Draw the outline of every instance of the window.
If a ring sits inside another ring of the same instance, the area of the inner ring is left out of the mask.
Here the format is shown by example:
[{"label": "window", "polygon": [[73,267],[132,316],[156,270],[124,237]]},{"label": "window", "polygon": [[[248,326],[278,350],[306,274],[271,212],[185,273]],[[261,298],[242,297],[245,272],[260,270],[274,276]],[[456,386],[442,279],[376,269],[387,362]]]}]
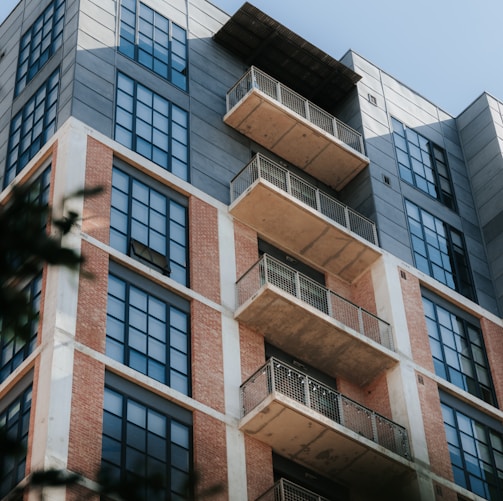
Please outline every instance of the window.
[{"label": "window", "polygon": [[[23,330],[23,336],[17,335],[18,332],[11,336],[7,333],[6,324],[3,330],[4,335],[0,337],[0,382],[4,381],[29,355],[33,350],[36,344],[38,328],[38,319],[34,318],[26,319],[18,317],[20,322],[15,328]],[[51,168],[47,167],[35,180],[29,182],[29,189],[26,196],[29,201],[34,204],[44,206],[48,204],[49,196]],[[42,281],[42,272],[39,272],[24,289],[27,302],[30,306],[34,314],[38,315],[40,308],[40,301]],[[6,257],[14,268],[19,268],[22,264],[23,256],[16,252]],[[41,226],[45,228],[47,221],[45,219],[41,222]]]},{"label": "window", "polygon": [[109,385],[105,388],[102,443],[102,467],[111,474],[112,479],[121,481],[142,480],[158,474],[163,480],[163,494],[154,496],[146,481],[140,497],[144,499],[169,499],[175,501],[184,500],[191,470],[192,430],[192,418],[191,413],[138,387],[132,388],[128,395],[122,391],[123,383],[120,390]]},{"label": "window", "polygon": [[16,79],[16,95],[18,95],[62,44],[64,23],[65,4],[65,0],[53,0],[21,38],[17,72]]},{"label": "window", "polygon": [[396,119],[392,118],[393,135],[396,153],[399,167],[400,177],[424,192],[437,199],[451,209],[455,209],[455,203],[445,150],[441,148],[413,130],[408,128]]},{"label": "window", "polygon": [[470,299],[476,300],[463,235],[439,219],[410,202],[406,200],[406,208],[414,258],[416,267],[451,288],[459,292]]},{"label": "window", "polygon": [[[152,284],[148,284],[149,292],[114,275],[109,274],[107,318],[106,353],[110,357],[179,391],[186,395],[190,393],[189,326],[188,302]],[[166,295],[169,301],[160,298]]]},{"label": "window", "polygon": [[123,74],[119,73],[117,83],[115,139],[120,143],[158,164],[184,180],[188,180],[188,116],[187,112]]},{"label": "window", "polygon": [[489,426],[448,405],[443,402],[442,410],[449,451],[455,482],[459,485],[490,501],[503,500],[503,435]]},{"label": "window", "polygon": [[187,218],[188,220],[187,207],[183,203],[186,199],[170,190],[163,193],[130,176],[118,168],[114,168],[112,178],[111,224],[110,237],[110,245],[125,254],[129,254],[182,284],[187,285],[188,281]]},{"label": "window", "polygon": [[120,13],[121,17],[119,51],[143,65],[183,90],[187,90],[187,36],[185,30],[138,0],[122,0]]},{"label": "window", "polygon": [[[25,390],[12,401],[0,410],[0,428],[5,430],[9,438],[16,441],[25,449],[28,444],[28,437],[32,392],[31,386]],[[7,458],[3,453],[0,462],[0,498],[2,498],[10,491],[25,477],[26,461],[26,453],[18,456],[10,456]]]},{"label": "window", "polygon": [[468,392],[482,399],[492,405],[496,405],[496,401],[481,331],[475,326],[463,318],[454,314],[424,296],[423,302],[431,348],[436,374]]},{"label": "window", "polygon": [[[4,333],[0,338],[0,382],[3,382],[31,353],[36,345],[38,329],[38,318],[34,319],[27,319],[25,334],[29,337],[25,338],[16,333],[11,336]],[[40,305],[42,278],[42,273],[40,273],[24,289],[28,301],[31,306],[34,313],[38,314],[40,310]]]},{"label": "window", "polygon": [[11,121],[4,186],[8,185],[29,161],[36,154],[51,135],[56,131],[56,117],[59,82],[59,70],[56,70],[49,78],[36,92]]}]

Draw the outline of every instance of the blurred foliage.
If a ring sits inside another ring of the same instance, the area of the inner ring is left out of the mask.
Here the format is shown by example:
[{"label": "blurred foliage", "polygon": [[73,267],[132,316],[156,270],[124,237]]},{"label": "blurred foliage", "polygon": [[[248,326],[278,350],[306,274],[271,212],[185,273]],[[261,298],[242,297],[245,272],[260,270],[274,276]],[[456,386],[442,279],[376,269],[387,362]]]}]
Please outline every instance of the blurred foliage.
[{"label": "blurred foliage", "polygon": [[[75,270],[84,262],[84,258],[76,250],[63,246],[62,237],[71,231],[79,221],[80,215],[73,211],[68,211],[60,218],[52,218],[52,207],[33,199],[30,185],[13,187],[12,195],[6,203],[0,206],[0,336],[15,336],[27,341],[31,333],[31,324],[38,316],[27,297],[24,286],[37,275],[45,264],[63,266]],[[166,478],[159,474],[144,478],[135,476],[127,479],[118,480],[103,468],[98,474],[98,493],[102,499],[129,501],[149,501],[165,497]],[[6,497],[11,501],[25,499],[26,493],[37,491],[43,500],[43,488],[77,485],[83,479],[79,474],[57,469],[33,471],[24,482]],[[9,436],[5,429],[0,428],[0,475],[3,464],[27,453],[17,439]],[[197,473],[193,473],[186,485],[184,496],[187,501],[203,500],[223,492],[222,484],[214,485],[207,489],[199,489],[200,479]],[[99,187],[77,191],[65,199],[63,204],[67,199],[98,194],[103,190]],[[87,498],[97,494],[90,491]]]}]

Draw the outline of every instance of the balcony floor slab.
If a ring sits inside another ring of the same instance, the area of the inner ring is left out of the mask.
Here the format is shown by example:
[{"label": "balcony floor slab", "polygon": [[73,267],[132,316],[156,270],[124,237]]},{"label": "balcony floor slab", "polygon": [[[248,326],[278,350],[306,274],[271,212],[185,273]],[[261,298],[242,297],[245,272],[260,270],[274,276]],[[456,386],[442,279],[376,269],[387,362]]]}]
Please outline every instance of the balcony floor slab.
[{"label": "balcony floor slab", "polygon": [[275,346],[334,377],[343,376],[362,386],[370,382],[379,374],[392,367],[399,361],[394,353],[319,310],[274,286],[267,284],[262,287],[236,311],[235,317],[240,321],[263,333],[265,338]]},{"label": "balcony floor slab", "polygon": [[362,485],[362,478],[366,485],[376,490],[385,490],[391,482],[396,486],[396,482],[410,475],[413,470],[409,461],[317,412],[277,392],[273,392],[262,402],[241,420],[240,429],[256,439],[271,446],[275,452],[302,464],[329,477],[334,478],[352,485]]},{"label": "balcony floor slab", "polygon": [[244,98],[225,115],[224,122],[248,137],[336,190],[340,190],[368,165],[368,158],[355,150],[334,136],[326,132],[257,89],[252,89]]},{"label": "balcony floor slab", "polygon": [[270,183],[261,179],[257,181],[231,205],[229,210],[232,215],[255,230],[273,244],[303,258],[314,266],[335,274],[350,284],[371,267],[380,257],[380,251],[366,240],[353,233]]}]

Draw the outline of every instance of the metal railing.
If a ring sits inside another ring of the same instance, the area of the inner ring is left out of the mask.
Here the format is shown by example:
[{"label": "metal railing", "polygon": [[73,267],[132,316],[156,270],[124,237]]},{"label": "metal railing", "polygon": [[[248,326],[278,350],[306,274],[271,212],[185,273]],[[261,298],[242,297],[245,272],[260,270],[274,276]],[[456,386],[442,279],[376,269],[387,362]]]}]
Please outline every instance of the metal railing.
[{"label": "metal railing", "polygon": [[252,410],[270,394],[277,392],[294,400],[323,415],[331,420],[405,458],[410,458],[410,451],[408,437],[406,429],[372,410],[363,406],[343,395],[334,389],[291,366],[272,357],[266,364],[257,371],[241,385],[241,398],[243,417]]},{"label": "metal railing", "polygon": [[323,497],[292,482],[282,478],[277,482],[272,487],[259,497],[256,501],[328,501],[328,499]]},{"label": "metal railing", "polygon": [[237,293],[237,302],[238,308],[258,292],[260,288],[267,284],[275,286],[326,314],[368,338],[393,351],[394,349],[390,324],[371,313],[354,304],[308,277],[265,253],[262,258],[253,265],[236,283]]},{"label": "metal railing", "polygon": [[253,89],[257,89],[308,121],[341,141],[361,154],[365,154],[363,139],[361,134],[313,103],[257,68],[252,66],[227,93],[227,113],[235,106]]},{"label": "metal railing", "polygon": [[269,182],[278,188],[314,209],[330,219],[375,245],[378,245],[376,226],[374,222],[368,219],[288,170],[262,155],[258,153],[234,178],[230,183],[231,191],[231,203],[235,200],[253,184],[256,180],[261,179]]}]

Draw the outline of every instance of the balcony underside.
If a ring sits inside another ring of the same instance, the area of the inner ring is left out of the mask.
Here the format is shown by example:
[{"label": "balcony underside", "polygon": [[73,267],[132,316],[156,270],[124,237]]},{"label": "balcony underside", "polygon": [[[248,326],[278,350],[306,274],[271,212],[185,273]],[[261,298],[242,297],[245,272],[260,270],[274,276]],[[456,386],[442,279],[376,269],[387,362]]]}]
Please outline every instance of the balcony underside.
[{"label": "balcony underside", "polygon": [[331,478],[369,489],[375,493],[379,491],[386,491],[388,486],[396,489],[401,479],[405,480],[412,470],[408,461],[324,416],[285,396],[275,392],[271,394],[240,421],[240,430],[268,445],[277,453],[302,464]]},{"label": "balcony underside", "polygon": [[335,189],[340,190],[368,165],[368,159],[335,137],[322,130],[257,89],[252,89],[238,104],[225,115],[224,120],[227,124],[279,156]]},{"label": "balcony underside", "polygon": [[367,241],[344,228],[315,210],[299,202],[295,198],[265,181],[259,180],[230,206],[230,213],[272,243],[303,258],[317,268],[321,268],[350,283],[366,272],[380,256],[379,252]]},{"label": "balcony underside", "polygon": [[373,380],[376,376],[397,363],[397,357],[390,351],[313,307],[276,287],[268,284],[259,289],[257,293],[237,310],[235,316],[238,320],[261,332],[270,343],[326,373],[334,377],[341,376],[351,380],[362,386]]}]

